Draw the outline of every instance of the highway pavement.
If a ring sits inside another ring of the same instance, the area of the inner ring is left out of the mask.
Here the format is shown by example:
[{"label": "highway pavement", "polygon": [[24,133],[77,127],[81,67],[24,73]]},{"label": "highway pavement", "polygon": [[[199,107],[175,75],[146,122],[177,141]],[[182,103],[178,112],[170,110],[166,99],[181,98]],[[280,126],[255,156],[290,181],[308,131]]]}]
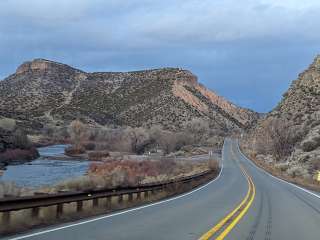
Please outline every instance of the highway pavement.
[{"label": "highway pavement", "polygon": [[124,239],[140,240],[145,239],[244,239],[248,240],[253,239],[274,240],[283,239],[320,239],[320,197],[316,194],[309,192],[277,179],[252,164],[239,150],[236,140],[226,139],[222,153],[222,169],[220,174],[216,179],[205,185],[188,193],[163,201],[103,216],[36,230],[24,234],[8,237],[3,239],[57,240],[62,239],[89,240]]}]

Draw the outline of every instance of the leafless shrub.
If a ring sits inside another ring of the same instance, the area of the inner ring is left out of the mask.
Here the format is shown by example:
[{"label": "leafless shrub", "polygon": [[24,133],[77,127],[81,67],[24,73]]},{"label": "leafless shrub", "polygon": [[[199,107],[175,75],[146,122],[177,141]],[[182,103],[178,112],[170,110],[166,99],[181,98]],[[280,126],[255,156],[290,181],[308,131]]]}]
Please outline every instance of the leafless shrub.
[{"label": "leafless shrub", "polygon": [[176,149],[177,139],[175,134],[168,131],[163,131],[159,139],[158,138],[158,142],[160,146],[166,155],[167,154],[168,154]]},{"label": "leafless shrub", "polygon": [[163,130],[160,126],[156,125],[157,126],[152,126],[149,131],[150,135],[150,142],[156,146],[156,148],[160,148],[165,152],[163,153],[168,154],[174,151],[181,149],[183,146],[188,145],[193,143],[193,137],[190,133],[186,132],[178,132],[176,133],[165,130]]},{"label": "leafless shrub", "polygon": [[254,140],[255,149],[258,153],[265,154],[271,154],[278,160],[282,159],[290,155],[293,150],[295,145],[301,138],[301,132],[297,128],[286,123],[286,122],[279,119],[274,119],[264,123],[262,127],[257,133]]},{"label": "leafless shrub", "polygon": [[76,149],[80,149],[81,147],[81,142],[85,140],[86,132],[86,128],[84,124],[79,120],[75,120],[71,122],[69,129],[70,134],[72,142],[74,143],[74,148]]},{"label": "leafless shrub", "polygon": [[136,128],[129,127],[113,129],[107,127],[96,129],[91,129],[87,127],[79,121],[77,120],[71,123],[69,132],[73,143],[73,149],[81,149],[81,145],[85,150],[108,151],[130,152],[134,153],[141,154],[151,149],[162,150],[164,154],[168,154],[174,151],[177,151],[186,145],[192,145],[195,141],[195,132],[196,134],[196,140],[202,138],[206,132],[207,124],[201,121],[195,120],[192,125],[192,131],[174,132],[164,130],[159,126],[153,126],[149,129],[140,127]]},{"label": "leafless shrub", "polygon": [[150,142],[149,133],[144,129],[140,127],[141,128],[133,128],[130,127],[126,128],[124,133],[127,140],[129,140],[131,147],[131,151],[138,154],[143,153],[145,148]]},{"label": "leafless shrub", "polygon": [[187,132],[188,132],[193,135],[194,141],[194,142],[198,144],[202,142],[208,135],[209,131],[209,124],[208,122],[204,120],[199,118],[196,118],[186,123],[185,127]]},{"label": "leafless shrub", "polygon": [[99,161],[110,156],[110,153],[107,151],[93,151],[95,152],[90,152],[88,155],[89,160],[94,161]]},{"label": "leafless shrub", "polygon": [[178,132],[180,133],[176,133],[176,143],[175,150],[179,150],[184,146],[191,145],[193,142],[193,138],[192,134],[191,134],[188,132]]},{"label": "leafless shrub", "polygon": [[65,154],[69,156],[78,155],[76,154],[81,154],[85,153],[85,148],[80,145],[78,147],[72,146],[65,148]]}]

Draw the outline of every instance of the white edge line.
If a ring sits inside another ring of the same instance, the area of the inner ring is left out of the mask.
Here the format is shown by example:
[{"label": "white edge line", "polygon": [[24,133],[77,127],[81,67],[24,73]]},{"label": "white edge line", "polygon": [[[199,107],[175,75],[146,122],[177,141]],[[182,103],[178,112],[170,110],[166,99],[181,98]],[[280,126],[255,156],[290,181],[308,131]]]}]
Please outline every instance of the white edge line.
[{"label": "white edge line", "polygon": [[171,198],[157,202],[138,207],[123,211],[108,215],[95,218],[88,220],[67,225],[50,229],[42,231],[16,237],[12,238],[7,239],[9,240],[18,240],[36,236],[56,231],[81,225],[101,220],[124,214],[136,211],[146,208],[158,205],[176,200],[185,197],[194,193],[206,187],[220,178],[221,175],[223,170],[224,145],[222,150],[221,165],[221,169],[217,177],[211,181],[206,184],[187,193]]},{"label": "white edge line", "polygon": [[245,154],[244,155],[240,149],[239,145],[239,141],[237,141],[237,144],[238,150],[243,157],[248,161],[256,168],[262,172],[263,172],[275,179],[284,183],[288,184],[301,190],[311,195],[320,199],[320,196],[308,190],[297,185],[284,180],[279,178],[275,176],[274,176],[265,170],[261,168],[254,163],[253,164],[252,160],[248,159],[248,158]]}]

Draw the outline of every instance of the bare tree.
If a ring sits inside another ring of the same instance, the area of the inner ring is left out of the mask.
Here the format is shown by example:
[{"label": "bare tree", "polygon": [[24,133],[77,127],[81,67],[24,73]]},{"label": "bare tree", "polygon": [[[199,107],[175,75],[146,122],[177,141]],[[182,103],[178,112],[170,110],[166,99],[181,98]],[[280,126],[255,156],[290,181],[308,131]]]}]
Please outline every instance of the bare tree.
[{"label": "bare tree", "polygon": [[159,136],[158,142],[160,146],[164,152],[165,154],[169,154],[169,153],[174,151],[176,149],[177,139],[176,135],[173,133],[169,131],[162,131],[160,137]]},{"label": "bare tree", "polygon": [[75,149],[80,149],[81,147],[81,142],[85,140],[84,139],[86,136],[86,128],[84,124],[79,120],[75,120],[73,121],[72,121],[69,127],[70,137],[71,135],[71,140],[73,141]]},{"label": "bare tree", "polygon": [[187,132],[188,132],[193,135],[194,141],[197,144],[201,142],[208,136],[209,130],[209,124],[208,122],[204,120],[199,118],[196,118],[186,123],[185,127]]},{"label": "bare tree", "polygon": [[131,150],[134,152],[139,154],[144,152],[145,147],[149,144],[150,144],[150,140],[148,132],[143,128],[134,128],[128,127],[125,131],[126,136],[127,136],[130,141],[131,145]]},{"label": "bare tree", "polygon": [[296,143],[300,140],[302,135],[300,131],[296,127],[292,126],[284,121],[280,119],[272,119],[265,122],[261,129],[258,130],[255,137],[255,143],[256,151],[263,154],[270,153],[278,160],[290,155],[293,150]]}]

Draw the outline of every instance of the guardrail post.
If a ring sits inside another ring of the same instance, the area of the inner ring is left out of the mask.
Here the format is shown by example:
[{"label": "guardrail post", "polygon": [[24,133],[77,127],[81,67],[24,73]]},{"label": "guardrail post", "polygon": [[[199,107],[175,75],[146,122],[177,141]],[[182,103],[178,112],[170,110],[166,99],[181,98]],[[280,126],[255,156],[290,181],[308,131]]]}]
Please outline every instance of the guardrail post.
[{"label": "guardrail post", "polygon": [[106,208],[109,209],[111,208],[111,203],[112,197],[110,196],[108,197],[106,197]]},{"label": "guardrail post", "polygon": [[169,186],[170,185],[167,184],[163,185],[163,186],[162,190],[166,192],[168,190]]},{"label": "guardrail post", "polygon": [[57,218],[61,217],[61,216],[63,212],[63,203],[59,204],[57,206],[56,212],[56,216]]},{"label": "guardrail post", "polygon": [[131,202],[133,201],[133,193],[129,193],[128,196],[128,201]]},{"label": "guardrail post", "polygon": [[123,201],[123,195],[121,193],[118,197],[118,202],[120,205]]},{"label": "guardrail post", "polygon": [[32,218],[38,218],[40,209],[39,207],[34,207],[33,209],[32,207],[31,214]]},{"label": "guardrail post", "polygon": [[148,190],[144,192],[144,196],[146,200],[149,196],[149,191]]},{"label": "guardrail post", "polygon": [[141,200],[141,192],[137,192],[137,200]]},{"label": "guardrail post", "polygon": [[2,222],[6,225],[10,224],[10,217],[11,219],[10,211],[6,211],[8,212],[3,212],[2,215]]},{"label": "guardrail post", "polygon": [[83,209],[83,201],[79,200],[81,201],[77,201],[77,212],[81,212]]},{"label": "guardrail post", "polygon": [[93,208],[98,207],[99,203],[99,199],[98,198],[94,198],[96,199],[93,199],[93,207],[95,207]]}]

